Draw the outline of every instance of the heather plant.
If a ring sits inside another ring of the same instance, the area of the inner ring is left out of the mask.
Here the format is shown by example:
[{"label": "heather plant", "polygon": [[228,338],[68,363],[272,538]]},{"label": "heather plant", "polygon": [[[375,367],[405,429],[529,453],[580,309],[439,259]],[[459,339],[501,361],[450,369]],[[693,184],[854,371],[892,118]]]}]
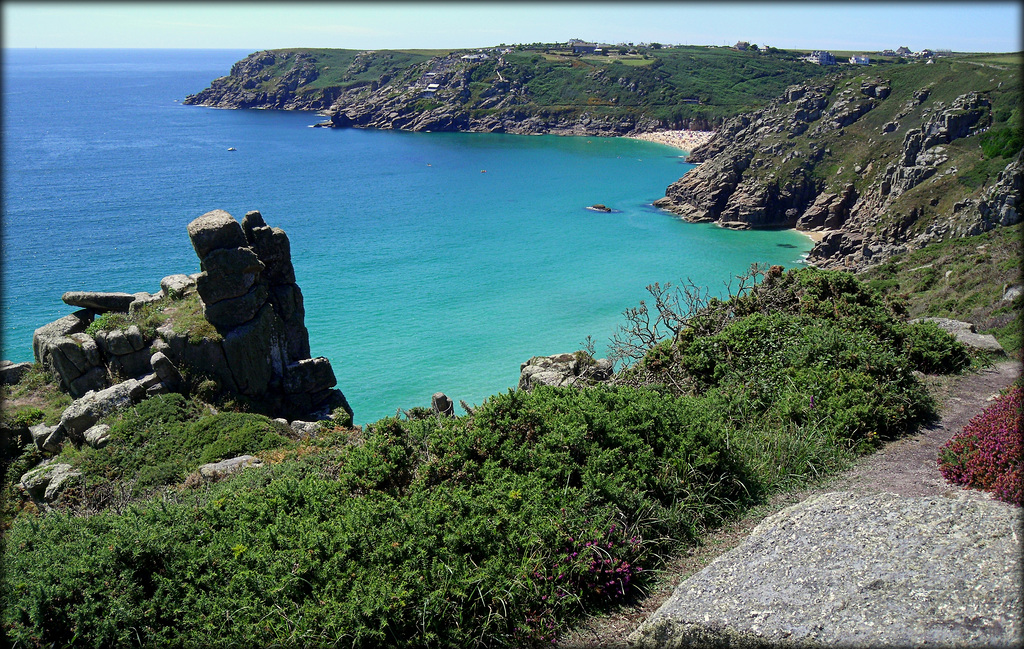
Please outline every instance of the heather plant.
[{"label": "heather plant", "polygon": [[1024,452],[1022,446],[1020,422],[1024,409],[1024,385],[1018,382],[972,420],[940,449],[938,461],[941,473],[950,482],[972,488],[991,492],[999,499],[1021,506],[1024,502]]}]

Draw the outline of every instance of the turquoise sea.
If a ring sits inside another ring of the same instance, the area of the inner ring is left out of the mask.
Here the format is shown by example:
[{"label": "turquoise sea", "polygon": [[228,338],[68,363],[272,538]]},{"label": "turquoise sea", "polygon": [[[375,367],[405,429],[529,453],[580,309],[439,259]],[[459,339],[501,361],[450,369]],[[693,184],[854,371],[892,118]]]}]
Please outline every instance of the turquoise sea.
[{"label": "turquoise sea", "polygon": [[[185,229],[188,222],[211,209],[225,209],[240,219],[252,208],[289,234],[298,283],[303,291],[313,356],[328,356],[359,423],[370,422],[404,408],[427,405],[437,390],[473,404],[517,384],[520,364],[532,356],[577,350],[589,334],[597,341],[599,356],[628,308],[646,297],[645,285],[689,279],[722,294],[727,280],[756,261],[795,267],[810,248],[809,239],[792,231],[728,231],[713,226],[688,224],[649,205],[689,168],[674,148],[617,138],[395,132],[309,128],[322,119],[312,113],[220,110],[180,105],[186,95],[200,90],[249,52],[234,50],[5,50],[3,65],[3,196],[2,275],[3,359],[30,361],[33,329],[73,311],[59,299],[66,290],[157,291],[162,276],[200,270]],[[595,202],[614,208],[613,214],[585,210]]]}]

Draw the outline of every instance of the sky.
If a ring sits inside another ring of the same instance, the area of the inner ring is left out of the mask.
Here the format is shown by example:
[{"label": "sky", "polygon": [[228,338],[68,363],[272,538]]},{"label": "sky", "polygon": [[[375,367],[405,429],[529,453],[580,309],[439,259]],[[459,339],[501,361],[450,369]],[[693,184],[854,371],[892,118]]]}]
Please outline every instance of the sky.
[{"label": "sky", "polygon": [[256,50],[295,47],[327,47],[357,49],[468,48],[532,42],[563,42],[572,38],[611,43],[659,42],[665,44],[732,45],[739,40],[780,48],[878,51],[906,46],[915,51],[927,48],[969,52],[1021,52],[1022,9],[1017,1],[895,1],[885,2],[824,0],[817,2],[709,2],[687,1],[635,2],[314,2],[281,3],[275,2],[3,2],[3,46],[10,48],[215,48]]}]

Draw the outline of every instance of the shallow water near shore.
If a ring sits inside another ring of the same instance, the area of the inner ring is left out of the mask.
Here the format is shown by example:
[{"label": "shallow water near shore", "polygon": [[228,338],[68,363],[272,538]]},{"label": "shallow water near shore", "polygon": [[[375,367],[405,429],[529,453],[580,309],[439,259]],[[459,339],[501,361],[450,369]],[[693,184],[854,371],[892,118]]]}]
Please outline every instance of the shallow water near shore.
[{"label": "shallow water near shore", "polygon": [[[793,231],[727,231],[714,226],[687,224],[649,205],[690,168],[671,147],[628,139],[366,131],[308,128],[322,118],[310,113],[218,110],[180,105],[180,100],[225,73],[246,51],[5,50],[4,62],[3,358],[32,361],[32,330],[73,311],[59,299],[68,290],[157,291],[163,275],[200,270],[184,226],[210,209],[225,209],[240,219],[247,210],[259,209],[268,223],[288,232],[298,283],[303,291],[313,356],[327,356],[360,424],[407,408],[427,405],[436,390],[473,404],[517,384],[520,364],[532,356],[574,351],[589,334],[597,341],[599,356],[626,310],[646,297],[646,284],[689,279],[723,295],[726,281],[756,262],[796,266],[812,243]],[[610,214],[585,209],[597,202],[614,208]]]}]

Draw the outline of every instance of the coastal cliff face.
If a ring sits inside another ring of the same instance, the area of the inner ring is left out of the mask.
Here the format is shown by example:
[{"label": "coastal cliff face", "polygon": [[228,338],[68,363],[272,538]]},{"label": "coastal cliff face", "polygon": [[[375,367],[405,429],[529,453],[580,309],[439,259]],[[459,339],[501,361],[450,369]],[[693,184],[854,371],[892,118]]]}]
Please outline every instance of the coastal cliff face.
[{"label": "coastal cliff face", "polygon": [[729,228],[792,227],[824,233],[809,255],[809,262],[826,268],[858,268],[877,263],[899,253],[952,237],[968,236],[1019,222],[1022,165],[1019,151],[992,151],[984,135],[1014,128],[1010,122],[1018,119],[1018,67],[938,59],[929,65],[892,66],[884,74],[837,74],[820,83],[795,86],[763,110],[727,120],[708,144],[695,150],[688,160],[700,165],[667,188],[665,196],[654,204],[693,222],[714,222]]},{"label": "coastal cliff face", "polygon": [[185,99],[186,104],[228,108],[254,108],[321,111],[330,118],[320,126],[436,131],[456,131],[611,136],[665,129],[709,130],[723,118],[764,102],[790,83],[821,75],[820,69],[787,52],[752,54],[717,48],[616,53],[599,57],[582,57],[547,47],[532,49],[498,47],[472,52],[425,53],[413,51],[279,50],[257,52],[234,64],[229,75],[214,80],[208,88]]}]

